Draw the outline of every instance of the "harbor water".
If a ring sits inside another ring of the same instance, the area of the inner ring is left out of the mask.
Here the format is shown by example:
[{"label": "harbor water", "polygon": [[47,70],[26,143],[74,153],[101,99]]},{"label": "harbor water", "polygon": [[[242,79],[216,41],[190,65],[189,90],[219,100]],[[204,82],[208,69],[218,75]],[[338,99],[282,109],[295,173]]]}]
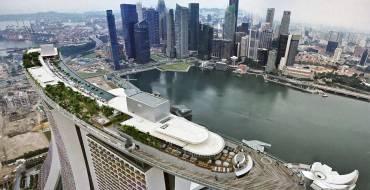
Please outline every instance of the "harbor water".
[{"label": "harbor water", "polygon": [[258,140],[272,144],[268,152],[288,162],[310,164],[317,161],[327,164],[340,173],[346,173],[358,168],[360,176],[356,189],[370,190],[370,103],[344,97],[329,94],[327,98],[299,91],[270,82],[264,82],[263,78],[252,75],[238,76],[230,72],[214,71],[201,71],[197,68],[191,68],[187,73],[161,72],[154,70],[130,75],[131,82],[144,91],[151,92],[156,91],[170,100],[172,104],[182,104],[192,109],[193,113],[193,121],[205,126],[211,130],[236,139]]}]

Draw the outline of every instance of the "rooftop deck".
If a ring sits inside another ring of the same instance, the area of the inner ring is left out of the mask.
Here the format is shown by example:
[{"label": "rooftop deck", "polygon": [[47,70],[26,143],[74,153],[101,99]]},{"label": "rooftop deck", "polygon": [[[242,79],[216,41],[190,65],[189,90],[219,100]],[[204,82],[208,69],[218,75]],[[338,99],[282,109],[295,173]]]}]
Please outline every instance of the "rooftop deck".
[{"label": "rooftop deck", "polygon": [[[97,128],[76,117],[61,107],[51,99],[45,95],[43,91],[36,85],[34,85],[37,89],[44,101],[54,108],[57,109],[68,118],[72,119],[76,124],[83,128],[91,134],[109,144],[124,153],[148,164],[159,168],[167,172],[215,189],[271,189],[304,189],[304,187],[299,185],[299,177],[286,167],[285,167],[283,163],[265,154],[259,153],[247,147],[243,147],[246,153],[251,156],[254,162],[254,168],[245,176],[240,178],[236,178],[234,173],[222,173],[203,168],[193,163],[180,159],[180,158],[157,149],[137,141],[133,141],[141,148],[129,152],[125,147],[125,142],[118,138],[111,135],[105,131]],[[242,146],[240,143],[225,139],[226,144],[233,147]]]}]

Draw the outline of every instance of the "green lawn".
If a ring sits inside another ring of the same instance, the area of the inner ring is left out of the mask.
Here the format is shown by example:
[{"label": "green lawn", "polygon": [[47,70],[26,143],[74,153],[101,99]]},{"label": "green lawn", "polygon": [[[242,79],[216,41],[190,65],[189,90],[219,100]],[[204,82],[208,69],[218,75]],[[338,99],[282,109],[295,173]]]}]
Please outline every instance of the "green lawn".
[{"label": "green lawn", "polygon": [[179,63],[163,65],[158,67],[161,71],[165,71],[180,72],[187,72],[188,70],[192,65],[188,63],[182,62]]}]

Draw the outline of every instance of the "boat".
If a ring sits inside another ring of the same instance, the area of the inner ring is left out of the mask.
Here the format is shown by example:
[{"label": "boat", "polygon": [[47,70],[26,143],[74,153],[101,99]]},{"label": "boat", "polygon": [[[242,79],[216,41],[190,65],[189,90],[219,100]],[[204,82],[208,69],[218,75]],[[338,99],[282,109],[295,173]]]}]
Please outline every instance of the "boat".
[{"label": "boat", "polygon": [[322,96],[323,97],[325,98],[329,96],[325,93],[323,93]]}]

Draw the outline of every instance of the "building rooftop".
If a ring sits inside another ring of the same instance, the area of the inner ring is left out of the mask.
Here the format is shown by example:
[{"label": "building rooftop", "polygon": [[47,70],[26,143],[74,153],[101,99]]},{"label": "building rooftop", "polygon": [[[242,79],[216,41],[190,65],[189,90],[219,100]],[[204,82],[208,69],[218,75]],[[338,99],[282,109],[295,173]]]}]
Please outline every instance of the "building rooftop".
[{"label": "building rooftop", "polygon": [[209,131],[205,128],[189,121],[183,118],[174,117],[170,117],[168,121],[164,123],[164,125],[156,129],[157,132],[167,135],[185,142],[191,144],[197,144],[202,143],[208,139],[209,135]]},{"label": "building rooftop", "polygon": [[58,55],[58,51],[57,48],[55,48],[53,44],[43,44],[45,45],[40,45],[41,51],[41,56],[45,57],[56,56]]},{"label": "building rooftop", "polygon": [[[109,90],[109,92],[117,96],[109,101],[108,105],[122,112],[130,114],[132,118],[121,123],[123,125],[133,126],[142,132],[147,133],[155,137],[183,148],[186,151],[197,155],[206,156],[210,156],[218,154],[226,146],[223,138],[216,134],[211,132],[206,128],[183,118],[171,114],[167,117],[157,122],[150,121],[133,113],[128,111],[125,90],[121,88]],[[139,93],[145,96],[138,96],[143,101],[156,101],[155,105],[162,104],[162,102],[167,100],[150,95],[146,93]]]},{"label": "building rooftop", "polygon": [[40,66],[42,67],[36,67],[30,68],[28,69],[29,73],[33,76],[35,80],[37,80],[39,84],[43,87],[47,87],[45,86],[49,84],[52,85],[58,84],[57,83],[61,80],[53,74],[49,72],[48,71],[44,66]]},{"label": "building rooftop", "polygon": [[158,97],[151,95],[145,92],[139,92],[139,93],[129,96],[129,98],[133,99],[146,105],[150,107],[154,108],[158,106],[167,102],[168,102],[168,100]]}]

